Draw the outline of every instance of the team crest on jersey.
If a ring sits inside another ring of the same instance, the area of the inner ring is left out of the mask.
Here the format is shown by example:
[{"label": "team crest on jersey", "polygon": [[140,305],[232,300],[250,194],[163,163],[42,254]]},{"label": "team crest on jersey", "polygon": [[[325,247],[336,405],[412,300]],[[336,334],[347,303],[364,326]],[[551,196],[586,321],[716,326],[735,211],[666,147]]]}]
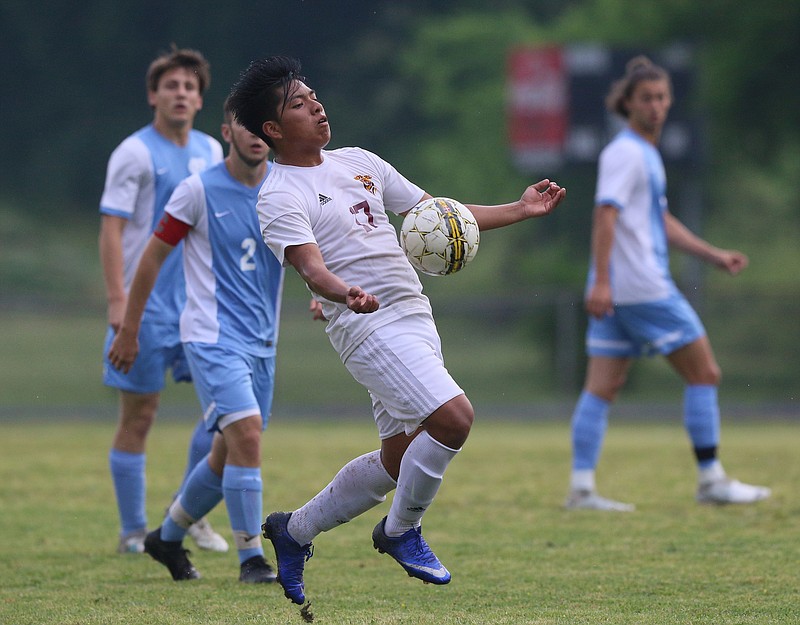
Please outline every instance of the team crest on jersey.
[{"label": "team crest on jersey", "polygon": [[370,175],[358,175],[353,178],[362,183],[365,189],[372,194],[376,194],[377,188]]}]

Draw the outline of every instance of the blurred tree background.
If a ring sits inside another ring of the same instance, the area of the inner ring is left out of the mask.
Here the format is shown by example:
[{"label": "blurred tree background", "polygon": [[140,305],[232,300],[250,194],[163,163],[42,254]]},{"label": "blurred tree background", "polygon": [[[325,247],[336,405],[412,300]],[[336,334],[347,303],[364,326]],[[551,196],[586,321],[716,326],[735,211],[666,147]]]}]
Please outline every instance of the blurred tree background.
[{"label": "blurred tree background", "polygon": [[[506,59],[513,45],[595,43],[644,51],[681,41],[695,51],[696,92],[690,104],[706,128],[704,154],[697,167],[669,172],[672,209],[681,217],[680,194],[684,188],[702,191],[703,218],[690,224],[718,246],[739,248],[751,255],[751,267],[735,280],[704,269],[701,282],[690,281],[734,396],[796,404],[800,363],[795,346],[798,341],[800,245],[800,2],[781,0],[744,3],[727,0],[535,0],[457,1],[447,0],[326,2],[319,0],[195,2],[138,0],[31,3],[7,0],[0,6],[0,66],[2,72],[0,158],[0,312],[61,309],[103,317],[104,303],[96,251],[97,211],[108,156],[121,139],[152,119],[145,97],[144,74],[151,59],[172,44],[200,49],[212,63],[212,85],[195,126],[217,137],[222,103],[231,84],[252,59],[276,53],[299,56],[332,121],[332,147],[357,144],[378,153],[429,192],[481,204],[515,199],[533,179],[513,168],[506,129]],[[540,396],[569,396],[580,382],[583,322],[580,297],[586,268],[594,169],[568,167],[535,173],[534,179],[551,176],[569,189],[568,204],[556,215],[483,237],[480,259],[461,276],[423,280],[440,316],[461,329],[463,340],[492,328],[508,327],[521,359],[544,346],[545,355],[528,359],[518,385],[540,381]],[[303,289],[289,283],[287,310],[299,310]],[[650,386],[670,374],[656,369],[641,376]],[[679,282],[689,264],[675,257]]]}]

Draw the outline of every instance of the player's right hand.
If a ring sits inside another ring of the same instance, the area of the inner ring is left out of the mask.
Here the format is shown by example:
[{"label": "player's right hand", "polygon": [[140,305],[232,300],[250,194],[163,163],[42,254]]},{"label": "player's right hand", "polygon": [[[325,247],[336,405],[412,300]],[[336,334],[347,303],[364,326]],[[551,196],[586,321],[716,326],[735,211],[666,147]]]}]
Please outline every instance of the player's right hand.
[{"label": "player's right hand", "polygon": [[108,358],[112,366],[126,374],[130,371],[138,354],[139,348],[137,333],[126,331],[124,327],[116,334],[108,353]]},{"label": "player's right hand", "polygon": [[346,296],[346,304],[349,309],[357,313],[371,313],[377,310],[380,305],[376,296],[366,293],[361,287],[355,286],[350,287]]},{"label": "player's right hand", "polygon": [[590,290],[585,300],[585,307],[588,314],[598,319],[606,315],[613,315],[614,311],[610,285],[604,284],[595,284]]}]

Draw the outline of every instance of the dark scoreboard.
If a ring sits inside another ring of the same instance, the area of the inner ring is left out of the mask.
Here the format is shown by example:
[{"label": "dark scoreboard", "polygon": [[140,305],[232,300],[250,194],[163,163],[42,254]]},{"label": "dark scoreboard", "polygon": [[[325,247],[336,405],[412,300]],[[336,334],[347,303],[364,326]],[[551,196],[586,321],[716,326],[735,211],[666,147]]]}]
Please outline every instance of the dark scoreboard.
[{"label": "dark scoreboard", "polygon": [[509,143],[513,162],[520,171],[529,173],[582,163],[595,163],[601,149],[624,124],[624,120],[606,110],[604,101],[613,81],[624,76],[626,63],[635,56],[643,54],[670,73],[674,95],[672,109],[662,133],[659,148],[666,163],[691,165],[701,161],[704,146],[701,140],[700,117],[696,112],[694,59],[691,47],[679,44],[659,49],[619,49],[600,45],[583,44],[579,45],[535,47],[519,46],[510,50],[507,61],[507,111]]}]

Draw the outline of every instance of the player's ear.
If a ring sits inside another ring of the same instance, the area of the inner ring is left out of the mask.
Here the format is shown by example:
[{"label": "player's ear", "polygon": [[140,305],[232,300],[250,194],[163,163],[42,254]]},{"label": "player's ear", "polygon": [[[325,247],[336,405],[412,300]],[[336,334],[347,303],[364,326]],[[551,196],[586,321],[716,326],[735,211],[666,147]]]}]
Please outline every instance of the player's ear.
[{"label": "player's ear", "polygon": [[262,128],[263,133],[268,137],[273,140],[282,138],[282,134],[279,123],[273,120],[268,120],[263,123]]},{"label": "player's ear", "polygon": [[226,122],[221,124],[221,134],[225,142],[229,143],[231,142],[232,132],[231,125]]}]

